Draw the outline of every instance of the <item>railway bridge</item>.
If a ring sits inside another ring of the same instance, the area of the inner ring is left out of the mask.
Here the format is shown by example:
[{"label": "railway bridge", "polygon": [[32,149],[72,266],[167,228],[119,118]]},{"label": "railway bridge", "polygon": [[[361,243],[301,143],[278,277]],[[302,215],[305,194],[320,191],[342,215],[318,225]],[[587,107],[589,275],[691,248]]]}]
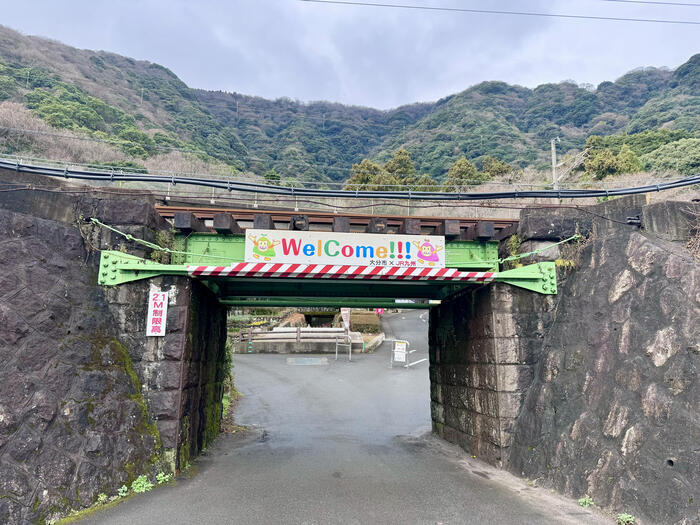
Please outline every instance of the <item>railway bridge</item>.
[{"label": "railway bridge", "polygon": [[[431,348],[435,431],[499,465],[503,459],[502,448],[510,445],[508,433],[533,370],[516,346],[533,335],[515,333],[513,319],[508,316],[513,287],[543,297],[530,299],[533,305],[557,292],[555,262],[543,260],[501,271],[504,256],[499,258],[499,242],[517,233],[518,221],[512,219],[442,218],[301,213],[277,210],[221,209],[181,206],[155,205],[156,216],[171,226],[165,247],[139,239],[92,216],[91,225],[151,251],[151,257],[140,257],[117,250],[101,250],[98,284],[109,287],[148,281],[150,291],[178,306],[185,295],[189,315],[164,319],[163,324],[148,328],[165,338],[154,343],[157,353],[183,355],[200,352],[198,348],[176,350],[175,346],[192,344],[190,340],[171,335],[191,333],[195,326],[203,348],[212,344],[205,334],[222,332],[221,321],[225,308],[287,306],[426,308],[436,310],[431,318],[434,340]],[[219,417],[217,411],[184,409],[182,401],[171,400],[156,420],[166,444],[176,450],[176,469],[211,440],[205,429]],[[465,416],[449,409],[445,417],[441,387],[456,387],[474,373],[473,394],[484,398],[471,404],[475,426],[466,428]],[[460,340],[441,339],[445,313],[465,315]],[[152,392],[151,396],[177,397],[191,395],[186,388]],[[209,407],[221,397],[221,385],[214,381],[215,395],[196,401]],[[204,306],[207,315],[194,321],[192,316]],[[474,352],[458,349],[464,343],[473,346]],[[522,256],[509,257],[518,262]],[[200,416],[193,422],[192,413]],[[548,243],[556,247],[561,241]]]},{"label": "railway bridge", "polygon": [[690,516],[699,467],[693,445],[696,441],[698,267],[682,248],[692,234],[698,205],[685,203],[648,204],[644,196],[613,200],[591,207],[540,207],[523,210],[518,219],[400,215],[368,215],[253,208],[174,204],[151,191],[76,186],[35,175],[1,171],[0,232],[3,236],[0,317],[0,338],[5,365],[0,371],[0,484],[11,495],[0,498],[0,517],[18,521],[91,504],[100,492],[110,493],[149,469],[181,469],[210,444],[220,430],[224,382],[227,376],[226,317],[228,308],[295,305],[429,308],[430,395],[433,432],[484,460],[523,476],[538,478],[573,496],[590,493],[599,504],[616,508],[634,501],[647,516]]}]

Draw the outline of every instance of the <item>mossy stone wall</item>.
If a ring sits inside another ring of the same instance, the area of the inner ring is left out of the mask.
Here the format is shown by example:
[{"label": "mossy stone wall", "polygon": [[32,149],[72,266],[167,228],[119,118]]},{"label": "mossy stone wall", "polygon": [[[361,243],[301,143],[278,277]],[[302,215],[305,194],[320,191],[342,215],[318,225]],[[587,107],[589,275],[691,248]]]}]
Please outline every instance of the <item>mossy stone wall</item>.
[{"label": "mossy stone wall", "polygon": [[[97,286],[100,249],[122,249],[139,256],[150,257],[149,250],[110,231],[96,227],[84,220],[91,217],[151,242],[168,226],[155,212],[153,198],[140,192],[120,191],[71,186],[54,179],[22,175],[21,185],[35,184],[44,190],[20,189],[0,193],[0,262],[5,270],[0,279],[0,441],[0,523],[44,522],[93,503],[99,493],[112,494],[139,475],[180,468],[209,444],[218,432],[222,407],[225,336],[225,311],[203,285],[182,277],[164,277],[108,288]],[[148,292],[154,287],[169,294],[166,337],[145,337]],[[2,184],[13,180],[14,172],[2,172]]]}]

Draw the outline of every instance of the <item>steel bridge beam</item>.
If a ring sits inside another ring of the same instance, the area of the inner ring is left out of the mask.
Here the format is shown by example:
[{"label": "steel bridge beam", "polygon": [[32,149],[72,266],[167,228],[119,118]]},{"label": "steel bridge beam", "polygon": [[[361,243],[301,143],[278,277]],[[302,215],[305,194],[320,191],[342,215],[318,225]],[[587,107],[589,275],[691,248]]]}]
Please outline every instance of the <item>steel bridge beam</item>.
[{"label": "steel bridge beam", "polygon": [[[324,296],[332,295],[328,290],[338,287],[343,297],[364,297],[371,296],[367,289],[388,285],[396,289],[398,297],[417,297],[441,299],[448,294],[463,288],[484,284],[464,281],[439,280],[423,281],[404,280],[400,281],[380,280],[368,280],[362,281],[343,279],[295,279],[222,277],[202,276],[201,279],[221,297],[229,285],[236,289],[235,283],[251,282],[258,283],[258,290],[245,291],[250,296],[260,297],[267,295],[260,290],[266,283],[278,288],[284,288],[283,282],[291,284],[299,298],[310,296]],[[102,251],[98,284],[105,285],[116,285],[162,275],[189,275],[187,264],[161,264],[116,251]],[[491,282],[501,282],[544,294],[557,294],[556,269],[554,262],[542,262],[502,272],[494,272],[490,279]],[[283,295],[290,296],[289,291]]]},{"label": "steel bridge beam", "polygon": [[397,301],[392,298],[375,299],[357,298],[289,297],[263,298],[229,298],[225,297],[219,300],[223,304],[229,306],[254,308],[261,307],[319,307],[340,308],[344,307],[351,308],[390,308],[413,309],[427,309],[440,304],[440,300],[417,300],[410,302]]},{"label": "steel bridge beam", "polygon": [[[183,252],[172,256],[173,263],[200,265],[226,265],[244,261],[245,247],[245,237],[241,235],[220,235],[208,233],[192,233],[186,236],[182,235],[175,235],[175,245],[178,252]],[[498,271],[498,243],[494,241],[485,242],[453,240],[445,243],[445,261],[447,267],[477,271]]]}]

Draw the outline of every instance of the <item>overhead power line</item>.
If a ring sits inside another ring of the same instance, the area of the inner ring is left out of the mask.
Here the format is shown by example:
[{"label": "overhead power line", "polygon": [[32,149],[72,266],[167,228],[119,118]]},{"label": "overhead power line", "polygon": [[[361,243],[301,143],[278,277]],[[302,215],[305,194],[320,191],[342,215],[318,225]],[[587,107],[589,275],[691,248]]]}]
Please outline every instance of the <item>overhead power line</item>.
[{"label": "overhead power line", "polygon": [[605,2],[626,3],[635,4],[650,5],[671,6],[694,7],[700,7],[700,3],[673,2],[656,1],[646,0],[600,0]]},{"label": "overhead power line", "polygon": [[392,8],[418,10],[452,12],[479,14],[487,14],[521,16],[558,18],[571,19],[594,20],[628,22],[692,25],[700,25],[700,21],[639,18],[615,17],[610,16],[584,15],[522,11],[495,10],[429,6],[364,2],[345,0],[298,0],[298,1],[310,3],[354,6]]}]

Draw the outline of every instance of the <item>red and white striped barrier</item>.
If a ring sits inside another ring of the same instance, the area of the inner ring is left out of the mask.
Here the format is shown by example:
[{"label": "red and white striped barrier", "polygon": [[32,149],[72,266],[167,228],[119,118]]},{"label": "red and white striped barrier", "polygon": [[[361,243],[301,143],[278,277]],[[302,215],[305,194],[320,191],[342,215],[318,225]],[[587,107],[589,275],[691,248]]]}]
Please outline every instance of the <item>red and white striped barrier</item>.
[{"label": "red and white striped barrier", "polygon": [[238,263],[231,266],[187,266],[188,274],[194,277],[240,277],[285,278],[336,279],[373,279],[412,280],[442,280],[480,282],[492,282],[496,275],[494,272],[465,272],[450,268],[431,268],[388,266],[365,266],[298,264],[266,263]]}]

